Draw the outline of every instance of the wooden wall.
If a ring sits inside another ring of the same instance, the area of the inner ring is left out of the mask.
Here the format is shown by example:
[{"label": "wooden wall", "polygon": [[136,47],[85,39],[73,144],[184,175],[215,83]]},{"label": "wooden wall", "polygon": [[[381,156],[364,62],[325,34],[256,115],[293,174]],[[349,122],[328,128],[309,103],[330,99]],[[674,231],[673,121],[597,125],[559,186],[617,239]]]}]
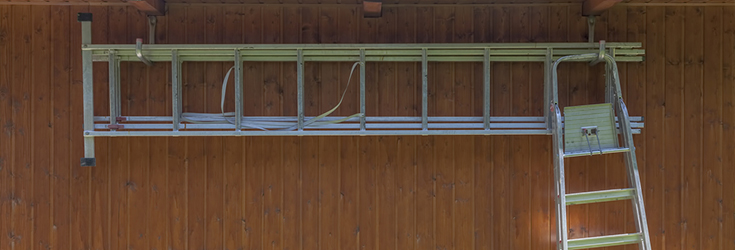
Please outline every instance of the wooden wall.
[{"label": "wooden wall", "polygon": [[[124,7],[54,6],[0,6],[0,249],[555,249],[555,236],[550,136],[262,137],[240,138],[97,138],[98,165],[94,168],[79,168],[82,146],[80,26],[76,21],[76,12],[94,12],[94,43],[132,43],[136,37],[147,37],[146,19],[134,9]],[[651,238],[655,249],[735,249],[735,25],[735,7],[626,6],[613,9],[598,19],[595,38],[611,41],[640,41],[647,48],[646,62],[620,64],[626,100],[632,115],[645,115],[646,127],[636,140]],[[386,9],[382,19],[362,19],[359,9],[348,6],[196,6],[172,5],[167,16],[158,20],[157,43],[406,43],[587,41],[587,25],[578,5],[528,6],[395,7]],[[419,115],[420,67],[412,63],[368,64],[368,115]],[[481,65],[468,63],[430,65],[430,115],[481,115]],[[493,65],[493,115],[542,116],[542,66],[534,63],[497,63]],[[250,115],[295,115],[295,65],[287,63],[246,63],[246,113]],[[170,111],[170,67],[162,62],[152,67],[134,63],[123,64],[123,114],[163,115]],[[570,236],[574,238],[634,231],[631,211],[627,201],[569,207]],[[188,63],[184,65],[185,111],[218,113],[220,84],[230,63]],[[575,192],[626,186],[621,156],[573,158],[568,163],[568,191]],[[340,98],[351,63],[309,63],[306,69],[307,116],[330,109]],[[604,101],[601,68],[578,63],[560,67],[560,96],[564,106]],[[95,72],[96,115],[107,115],[107,64],[99,63]],[[356,87],[353,82],[338,115],[351,114],[358,110]]]}]

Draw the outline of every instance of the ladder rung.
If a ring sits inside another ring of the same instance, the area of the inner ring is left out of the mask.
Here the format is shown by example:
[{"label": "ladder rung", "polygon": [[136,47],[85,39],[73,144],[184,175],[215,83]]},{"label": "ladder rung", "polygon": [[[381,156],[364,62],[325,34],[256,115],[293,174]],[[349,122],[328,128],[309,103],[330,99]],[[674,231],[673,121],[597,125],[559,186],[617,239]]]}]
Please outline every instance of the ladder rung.
[{"label": "ladder rung", "polygon": [[630,234],[626,234],[612,235],[593,237],[573,239],[568,240],[568,249],[580,249],[595,248],[611,246],[623,245],[639,243],[641,239],[641,233],[632,233]]},{"label": "ladder rung", "polygon": [[589,151],[573,152],[565,152],[564,157],[567,158],[583,156],[606,154],[616,153],[627,152],[631,150],[628,148],[609,148],[611,149],[594,150],[593,149],[591,155]]},{"label": "ladder rung", "polygon": [[630,199],[634,196],[635,192],[635,188],[627,188],[623,189],[616,189],[596,191],[568,194],[565,196],[566,200],[566,205],[571,205],[593,203],[619,200]]}]

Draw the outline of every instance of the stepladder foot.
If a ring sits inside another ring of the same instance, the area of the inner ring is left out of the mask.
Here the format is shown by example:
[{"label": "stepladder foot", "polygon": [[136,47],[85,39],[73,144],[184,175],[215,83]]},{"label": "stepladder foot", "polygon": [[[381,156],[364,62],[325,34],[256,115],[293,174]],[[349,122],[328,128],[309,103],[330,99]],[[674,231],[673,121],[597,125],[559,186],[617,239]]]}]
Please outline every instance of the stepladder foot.
[{"label": "stepladder foot", "polygon": [[96,158],[81,158],[80,163],[82,167],[92,167],[96,166]]}]

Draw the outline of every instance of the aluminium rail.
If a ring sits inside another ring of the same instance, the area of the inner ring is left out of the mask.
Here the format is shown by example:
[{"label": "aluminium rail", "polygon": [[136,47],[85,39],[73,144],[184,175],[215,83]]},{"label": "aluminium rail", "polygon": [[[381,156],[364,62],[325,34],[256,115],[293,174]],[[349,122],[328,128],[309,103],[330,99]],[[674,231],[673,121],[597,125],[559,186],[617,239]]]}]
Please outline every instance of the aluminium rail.
[{"label": "aluminium rail", "polygon": [[[552,97],[550,81],[550,67],[555,59],[565,56],[603,51],[612,56],[619,62],[639,62],[643,60],[644,51],[639,43],[633,42],[600,44],[596,43],[483,43],[461,44],[154,44],[150,45],[130,44],[91,44],[91,14],[81,12],[79,17],[82,27],[82,48],[85,155],[82,159],[82,166],[95,166],[94,137],[107,136],[282,136],[335,135],[552,135],[549,109],[544,107],[544,116],[526,117],[493,117],[490,110],[491,84],[491,62],[533,62],[544,63],[544,103],[549,104]],[[360,117],[325,117],[312,124],[306,122],[312,118],[304,115],[304,64],[308,62],[359,62],[359,112]],[[365,117],[366,62],[421,62],[421,117]],[[483,62],[483,117],[433,117],[428,114],[428,62]],[[216,119],[205,118],[197,123],[198,118],[182,119],[182,62],[234,62],[235,110],[232,117]],[[297,116],[255,117],[243,113],[243,85],[244,78],[242,65],[244,61],[271,62],[295,62],[297,67]],[[162,62],[171,62],[172,100],[172,116],[151,117],[147,116],[126,116],[121,114],[120,79],[120,62],[147,62],[151,63]],[[93,103],[93,75],[92,66],[94,62],[109,62],[109,116],[94,116]],[[642,117],[632,117],[633,133],[639,133],[643,125]],[[259,123],[258,129],[247,125],[252,123]],[[327,123],[339,119],[346,119],[340,123]]]}]

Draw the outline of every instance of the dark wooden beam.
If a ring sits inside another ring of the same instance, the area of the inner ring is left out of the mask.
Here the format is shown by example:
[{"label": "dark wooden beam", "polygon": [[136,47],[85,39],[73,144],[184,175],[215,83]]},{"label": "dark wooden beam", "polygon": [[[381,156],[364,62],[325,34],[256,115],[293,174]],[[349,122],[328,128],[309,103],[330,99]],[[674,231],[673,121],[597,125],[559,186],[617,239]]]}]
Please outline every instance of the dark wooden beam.
[{"label": "dark wooden beam", "polygon": [[595,16],[599,15],[606,10],[612,7],[616,4],[622,1],[623,0],[586,0],[583,4],[583,9],[582,14],[585,16]]},{"label": "dark wooden beam", "polygon": [[135,7],[140,11],[150,16],[160,16],[165,15],[165,4],[164,0],[132,0],[128,2]]},{"label": "dark wooden beam", "polygon": [[382,15],[382,0],[363,0],[363,9],[364,17],[367,18],[374,18],[381,17]]}]

